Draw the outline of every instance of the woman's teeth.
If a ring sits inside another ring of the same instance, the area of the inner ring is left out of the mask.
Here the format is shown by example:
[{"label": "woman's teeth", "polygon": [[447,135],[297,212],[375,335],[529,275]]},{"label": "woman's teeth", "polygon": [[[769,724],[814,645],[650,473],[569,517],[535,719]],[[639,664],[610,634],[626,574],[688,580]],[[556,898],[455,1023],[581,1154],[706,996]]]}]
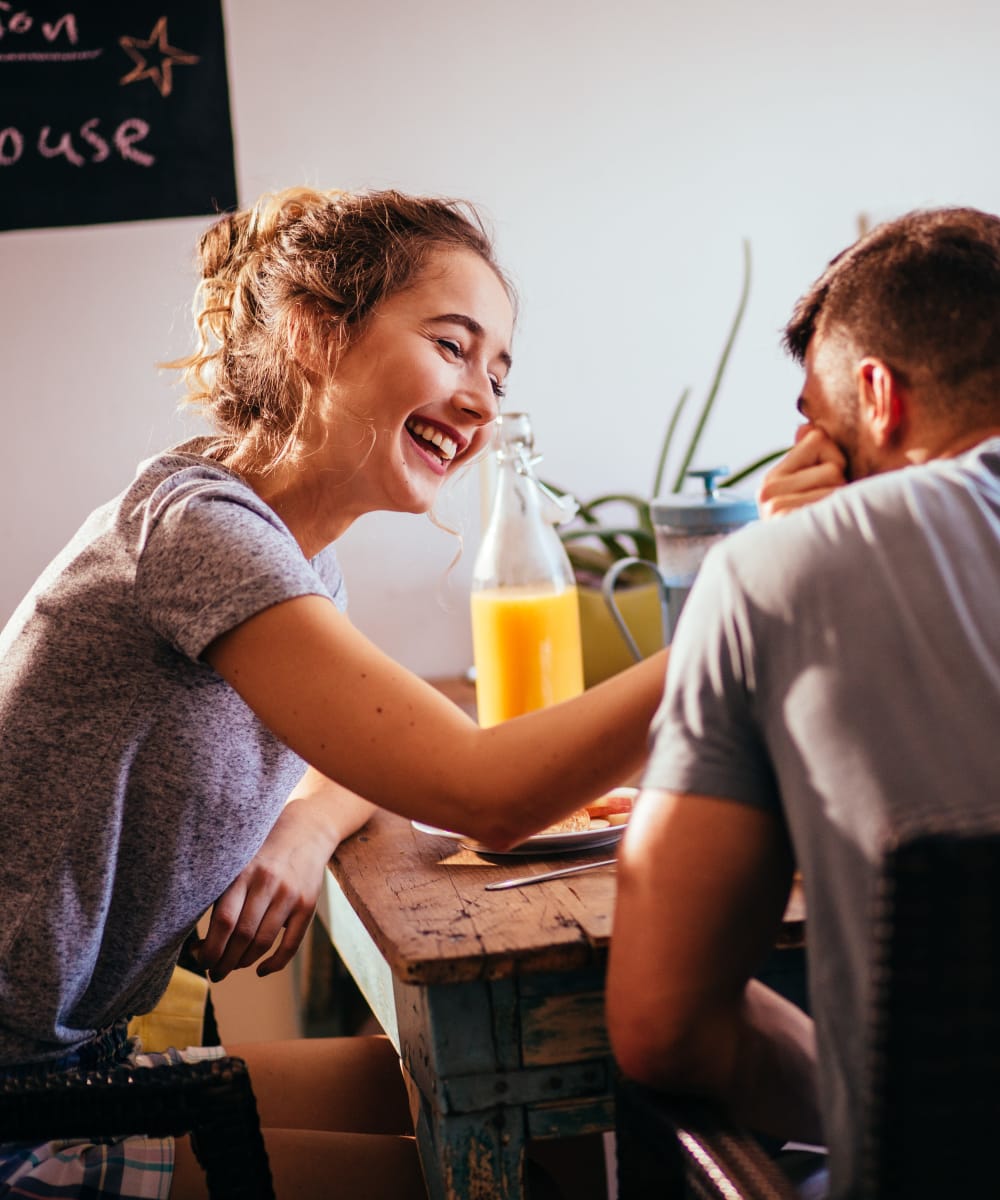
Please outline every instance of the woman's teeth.
[{"label": "woman's teeth", "polygon": [[419,420],[411,420],[406,423],[406,427],[410,433],[433,446],[443,461],[453,461],[458,448],[457,443],[450,437],[444,434],[438,429]]}]

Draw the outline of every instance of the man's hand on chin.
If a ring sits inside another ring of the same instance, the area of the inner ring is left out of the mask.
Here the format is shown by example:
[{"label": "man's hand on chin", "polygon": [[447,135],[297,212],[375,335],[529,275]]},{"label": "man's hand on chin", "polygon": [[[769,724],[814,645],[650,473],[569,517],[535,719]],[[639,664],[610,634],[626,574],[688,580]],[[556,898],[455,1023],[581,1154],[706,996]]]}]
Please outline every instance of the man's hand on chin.
[{"label": "man's hand on chin", "polygon": [[758,493],[758,505],[761,516],[766,519],[793,511],[823,498],[847,483],[845,458],[841,450],[831,438],[815,425],[805,424],[797,430],[795,443],[791,450],[766,473]]}]

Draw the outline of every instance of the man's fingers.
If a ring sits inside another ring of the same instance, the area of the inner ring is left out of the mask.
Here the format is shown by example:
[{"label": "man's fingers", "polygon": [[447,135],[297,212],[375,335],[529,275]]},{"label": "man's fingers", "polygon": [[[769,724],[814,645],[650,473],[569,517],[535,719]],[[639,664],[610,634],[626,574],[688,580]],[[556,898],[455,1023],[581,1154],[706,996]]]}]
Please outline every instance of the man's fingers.
[{"label": "man's fingers", "polygon": [[765,474],[758,492],[758,506],[762,516],[768,518],[814,502],[846,483],[844,454],[833,440],[818,427],[806,425],[797,429],[795,444],[783,458]]},{"label": "man's fingers", "polygon": [[839,485],[835,487],[822,488],[803,493],[796,493],[770,501],[763,515],[767,517],[779,516],[806,506],[822,499],[839,489]]},{"label": "man's fingers", "polygon": [[842,475],[834,463],[824,462],[798,470],[794,475],[778,475],[767,478],[762,482],[759,492],[759,499],[766,503],[772,499],[823,488],[831,489],[842,485],[844,481]]},{"label": "man's fingers", "polygon": [[794,446],[768,471],[765,479],[771,476],[793,474],[802,469],[821,463],[830,463],[843,470],[846,465],[843,453],[834,441],[817,426],[803,425],[796,430]]}]

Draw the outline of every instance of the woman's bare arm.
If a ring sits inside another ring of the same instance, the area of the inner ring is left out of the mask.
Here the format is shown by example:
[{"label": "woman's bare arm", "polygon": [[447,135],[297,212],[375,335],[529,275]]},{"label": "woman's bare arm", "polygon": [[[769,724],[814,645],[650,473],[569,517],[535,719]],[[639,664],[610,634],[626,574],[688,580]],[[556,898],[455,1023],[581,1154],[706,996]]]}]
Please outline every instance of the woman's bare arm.
[{"label": "woman's bare arm", "polygon": [[665,651],[569,701],[483,730],[435,689],[379,651],[323,596],[302,596],[264,610],[211,644],[205,656],[271,730],[323,775],[386,809],[479,838],[499,848],[516,842],[630,776],[644,761],[648,726],[662,693],[666,664]]}]

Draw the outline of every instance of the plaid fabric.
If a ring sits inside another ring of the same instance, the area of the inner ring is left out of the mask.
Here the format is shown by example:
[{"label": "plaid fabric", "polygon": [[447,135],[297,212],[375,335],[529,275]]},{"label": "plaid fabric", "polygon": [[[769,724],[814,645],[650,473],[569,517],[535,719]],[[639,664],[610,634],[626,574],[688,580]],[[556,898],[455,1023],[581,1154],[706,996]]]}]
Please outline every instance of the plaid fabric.
[{"label": "plaid fabric", "polygon": [[54,1141],[35,1146],[0,1145],[0,1196],[37,1198],[70,1197],[86,1200],[114,1197],[130,1200],[166,1200],[169,1194],[174,1158],[174,1139],[132,1136],[112,1141]]},{"label": "plaid fabric", "polygon": [[[174,1138],[151,1138],[137,1135],[111,1139],[52,1141],[31,1146],[21,1143],[0,1143],[0,1198],[22,1197],[40,1200],[57,1197],[78,1200],[101,1200],[112,1197],[122,1200],[166,1200],[169,1194],[174,1160]],[[125,1034],[124,1026],[116,1026],[82,1049],[50,1065],[53,1071],[128,1062],[137,1067],[170,1070],[170,1064],[222,1057],[225,1052],[221,1046],[199,1047],[148,1054],[132,1052],[132,1044]],[[23,1068],[6,1068],[4,1073],[19,1073]]]}]

